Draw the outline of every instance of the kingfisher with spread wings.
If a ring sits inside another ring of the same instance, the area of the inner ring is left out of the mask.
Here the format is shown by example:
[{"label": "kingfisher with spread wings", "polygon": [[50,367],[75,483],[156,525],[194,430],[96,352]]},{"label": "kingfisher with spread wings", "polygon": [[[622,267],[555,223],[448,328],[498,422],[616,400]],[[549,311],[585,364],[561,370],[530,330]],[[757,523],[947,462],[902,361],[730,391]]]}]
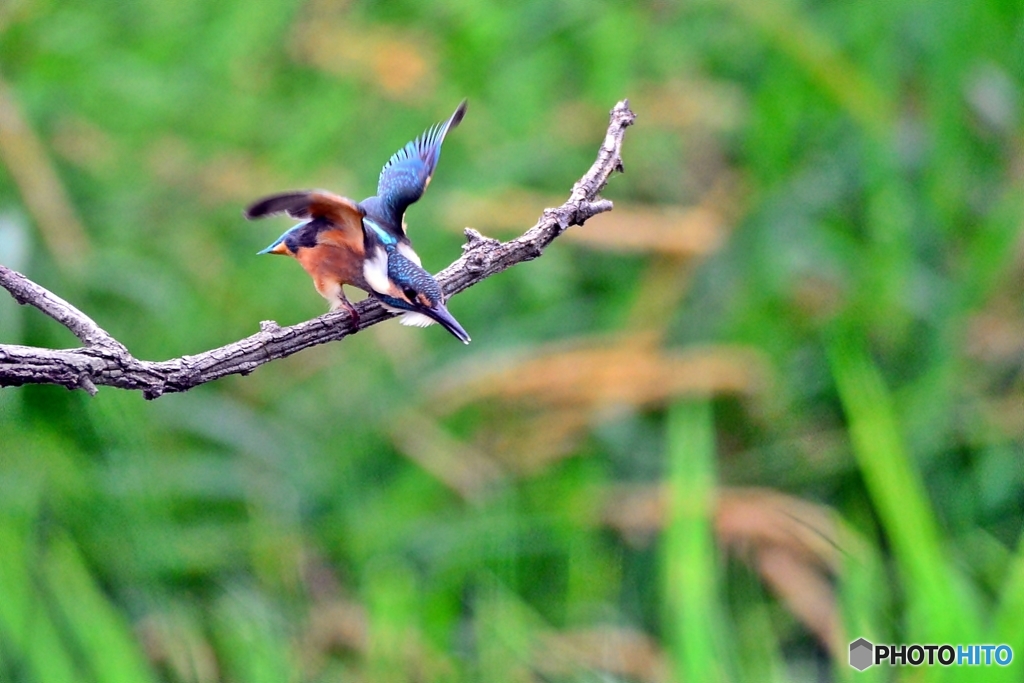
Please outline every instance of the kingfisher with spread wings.
[{"label": "kingfisher with spread wings", "polygon": [[344,284],[365,290],[387,309],[402,314],[401,321],[405,325],[426,326],[437,322],[463,343],[469,343],[470,337],[446,308],[443,294],[435,278],[422,268],[420,259],[412,247],[406,231],[405,210],[422,196],[434,173],[445,136],[460,123],[466,112],[465,100],[447,120],[433,126],[393,155],[381,171],[376,195],[358,202],[322,190],[286,192],[261,198],[246,209],[245,218],[252,219],[285,213],[304,222],[293,227],[260,253],[280,254],[294,257],[312,278],[317,291],[330,303],[332,311],[344,308],[349,312],[354,326],[358,325],[359,314],[343,292]]}]

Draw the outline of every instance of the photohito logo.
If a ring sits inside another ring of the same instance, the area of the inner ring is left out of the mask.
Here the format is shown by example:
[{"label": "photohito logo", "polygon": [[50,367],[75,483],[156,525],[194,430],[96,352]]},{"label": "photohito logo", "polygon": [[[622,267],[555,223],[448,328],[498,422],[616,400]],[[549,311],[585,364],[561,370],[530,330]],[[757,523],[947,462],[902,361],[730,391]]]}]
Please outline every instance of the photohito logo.
[{"label": "photohito logo", "polygon": [[891,666],[915,666],[926,665],[988,666],[992,665],[1007,666],[1013,661],[1013,649],[1006,644],[937,645],[931,644],[891,645],[873,644],[862,637],[850,643],[849,665],[861,672],[873,665],[887,663]]}]

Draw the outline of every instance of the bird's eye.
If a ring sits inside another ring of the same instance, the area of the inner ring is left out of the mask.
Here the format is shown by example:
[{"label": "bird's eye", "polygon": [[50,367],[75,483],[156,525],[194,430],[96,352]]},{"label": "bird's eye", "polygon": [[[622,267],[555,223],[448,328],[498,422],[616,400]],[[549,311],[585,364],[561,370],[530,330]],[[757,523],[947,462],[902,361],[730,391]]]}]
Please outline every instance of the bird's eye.
[{"label": "bird's eye", "polygon": [[411,301],[415,300],[417,294],[415,290],[411,288],[404,288],[403,292],[406,298]]}]

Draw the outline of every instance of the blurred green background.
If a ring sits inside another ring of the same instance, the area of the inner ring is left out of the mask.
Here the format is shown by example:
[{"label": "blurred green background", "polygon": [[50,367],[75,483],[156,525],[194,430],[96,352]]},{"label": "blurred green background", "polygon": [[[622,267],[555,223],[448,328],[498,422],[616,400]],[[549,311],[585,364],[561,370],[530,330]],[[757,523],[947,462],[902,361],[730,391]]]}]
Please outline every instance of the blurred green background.
[{"label": "blurred green background", "polygon": [[[613,103],[627,96],[638,118],[622,149],[626,172],[610,181],[615,210],[571,231],[542,257],[487,280],[449,302],[474,341],[466,348],[441,330],[382,324],[354,337],[158,401],[106,387],[94,398],[50,386],[0,390],[0,680],[41,682],[372,681],[644,681],[1021,680],[1024,654],[1024,445],[1024,120],[1024,5],[1009,0],[816,2],[783,0],[358,2],[343,0],[1,0],[0,10],[0,259],[85,310],[140,358],[158,360],[204,351],[256,332],[260,319],[293,325],[326,309],[297,263],[255,255],[290,223],[243,221],[241,207],[274,190],[320,186],[359,199],[371,194],[388,155],[468,98],[467,120],[449,137],[432,187],[408,218],[424,265],[436,272],[458,256],[465,225],[507,239],[564,198],[595,157]],[[850,669],[846,646],[858,636],[886,643],[1010,643],[1017,657],[1008,668]],[[51,320],[0,295],[0,343],[71,348],[76,340]]]}]

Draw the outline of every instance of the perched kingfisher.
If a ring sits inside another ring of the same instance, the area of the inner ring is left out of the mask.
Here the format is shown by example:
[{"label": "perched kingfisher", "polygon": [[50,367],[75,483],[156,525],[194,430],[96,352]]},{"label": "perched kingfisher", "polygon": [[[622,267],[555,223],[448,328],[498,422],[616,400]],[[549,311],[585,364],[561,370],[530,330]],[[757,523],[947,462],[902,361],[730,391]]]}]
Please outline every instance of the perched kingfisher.
[{"label": "perched kingfisher", "polygon": [[350,314],[354,325],[358,325],[359,315],[343,291],[344,284],[365,290],[389,310],[402,314],[400,322],[407,325],[426,326],[437,322],[463,343],[469,343],[470,337],[444,305],[444,296],[435,278],[422,268],[420,259],[412,247],[406,231],[405,210],[422,196],[434,173],[445,136],[460,123],[466,112],[465,99],[447,120],[433,126],[393,155],[381,171],[376,195],[358,202],[322,190],[286,192],[262,198],[246,208],[245,218],[254,219],[284,213],[305,221],[293,227],[260,253],[280,254],[294,257],[312,278],[317,291],[330,303],[332,311],[345,308]]}]

